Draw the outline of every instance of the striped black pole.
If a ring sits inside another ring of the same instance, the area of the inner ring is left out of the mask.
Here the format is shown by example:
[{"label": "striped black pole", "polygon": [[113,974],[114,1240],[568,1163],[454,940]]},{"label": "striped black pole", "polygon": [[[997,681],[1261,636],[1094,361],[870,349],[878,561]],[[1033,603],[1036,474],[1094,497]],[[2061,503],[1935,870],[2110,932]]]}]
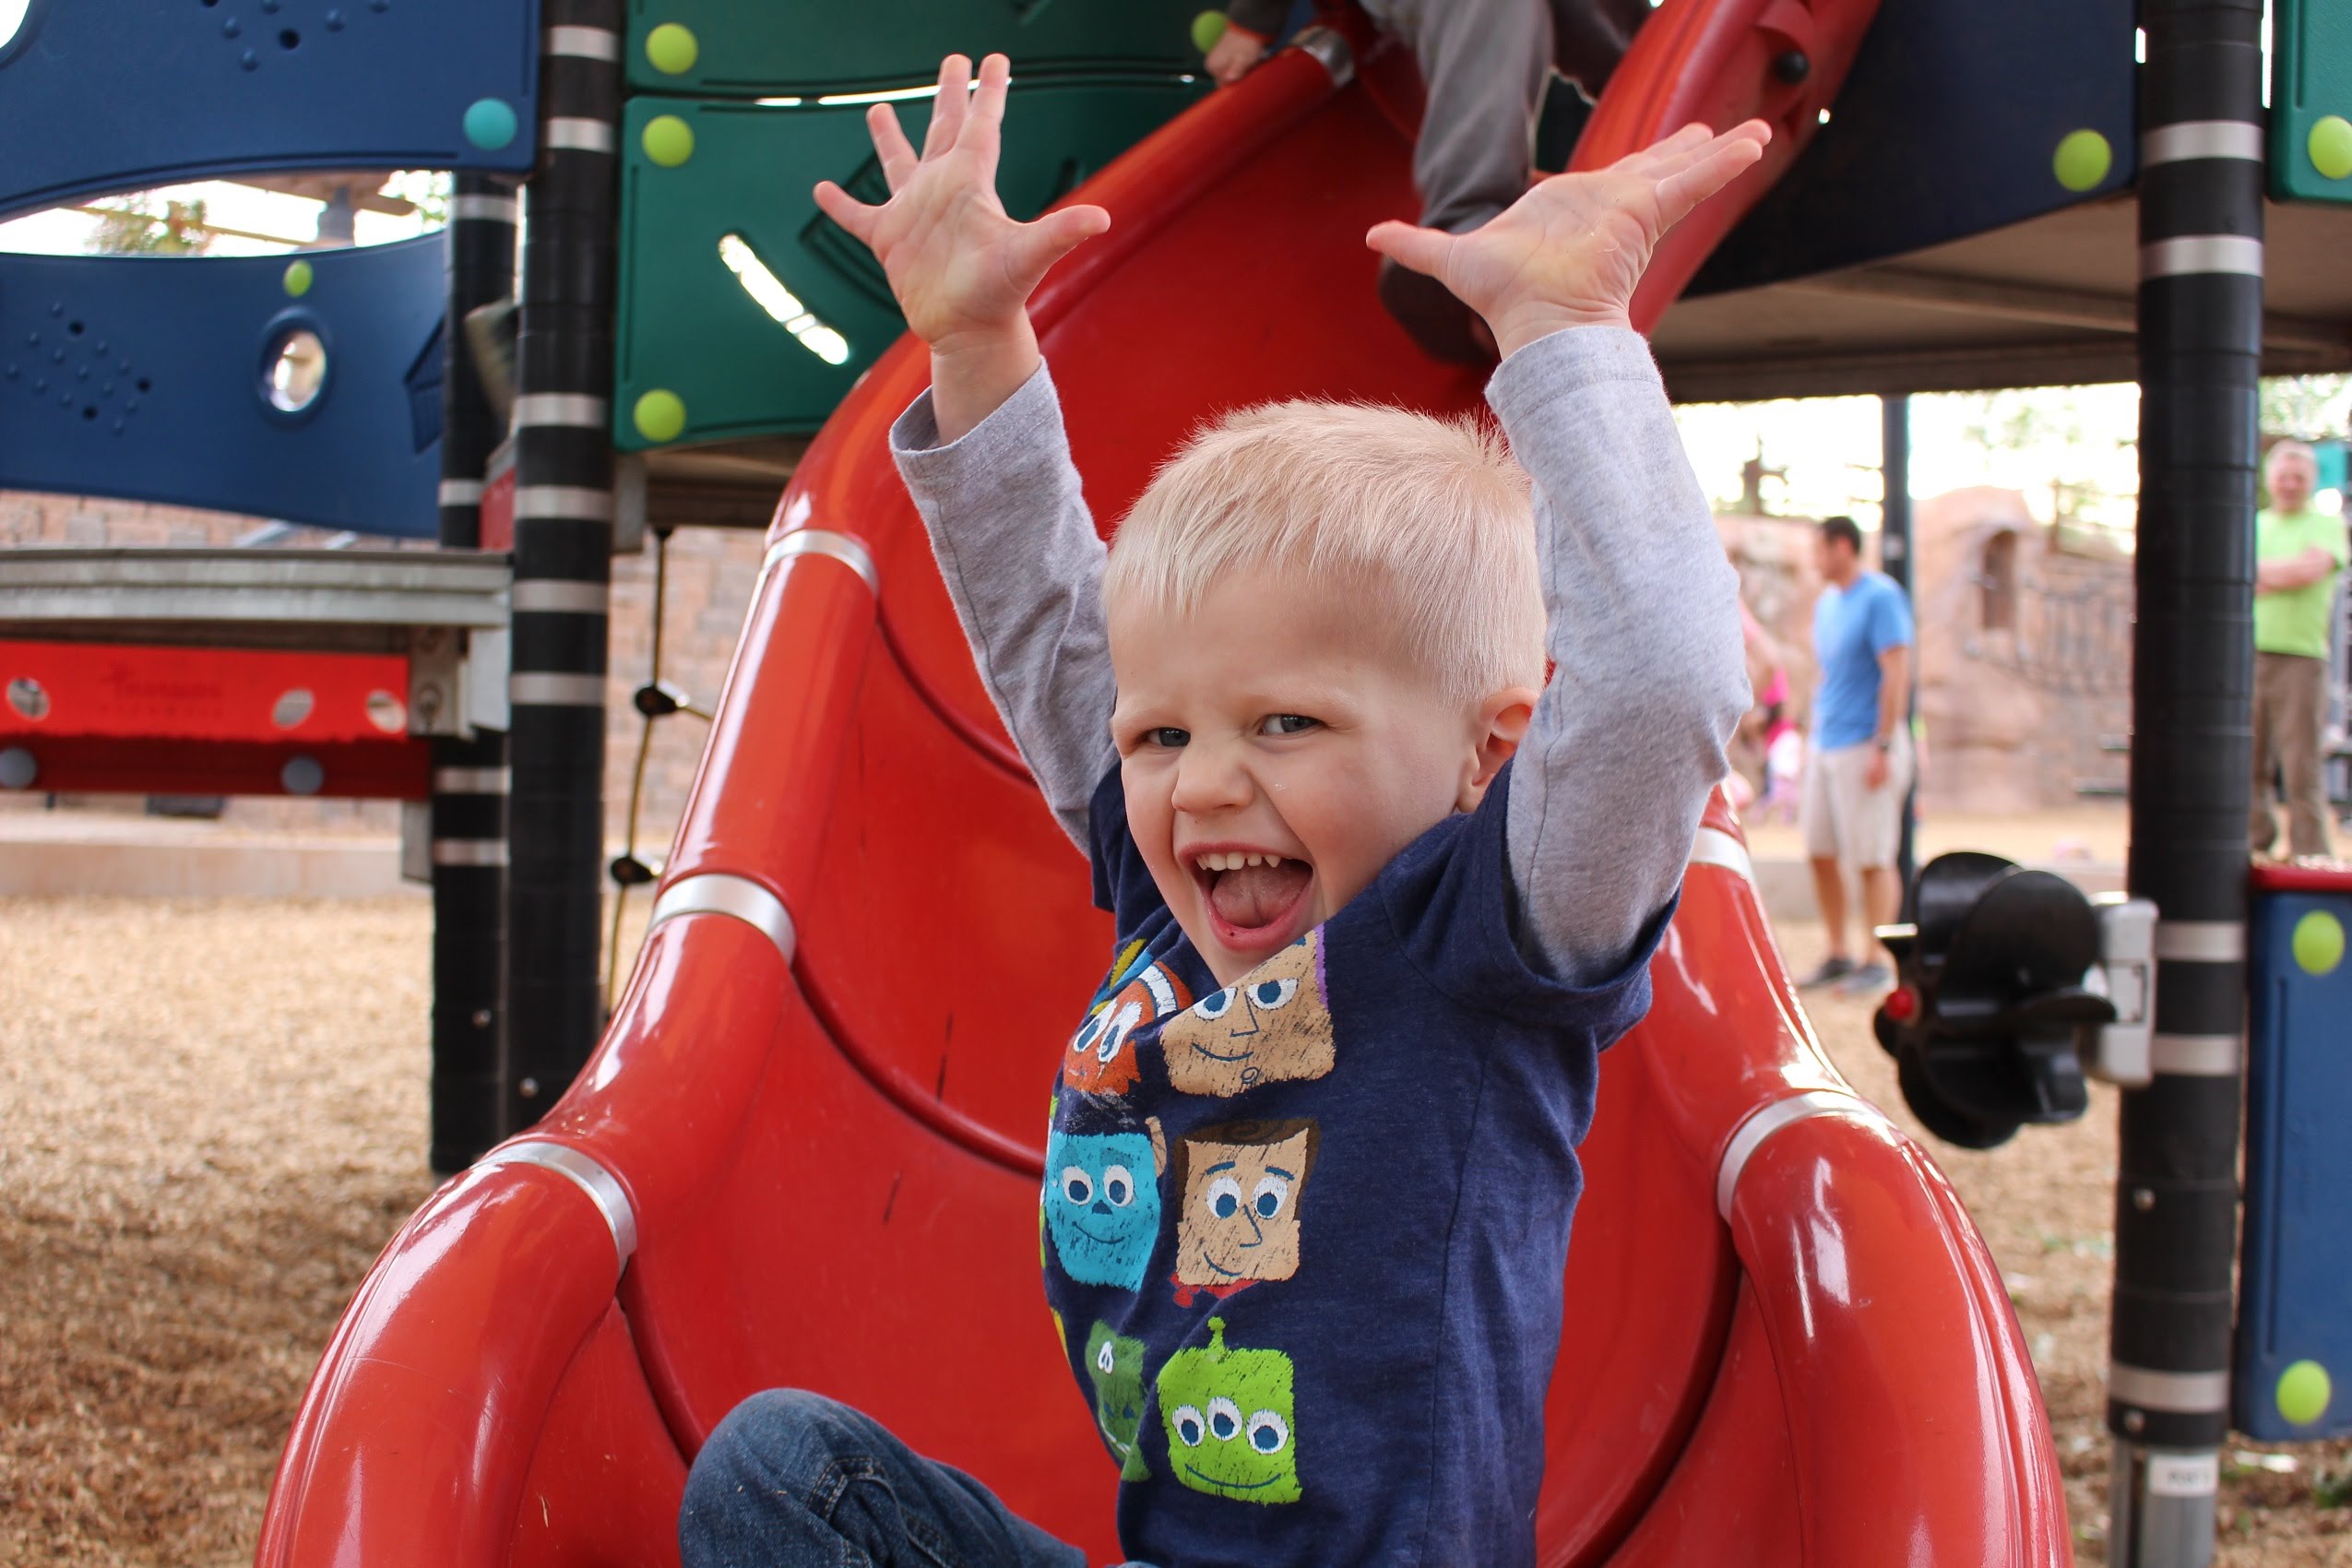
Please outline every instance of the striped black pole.
[{"label": "striped black pole", "polygon": [[2245,984],[2254,481],[2263,289],[2262,0],[2142,0],[2147,51],[2141,89],[2140,493],[2130,793],[2130,892],[2156,903],[2157,974],[2149,1084],[2122,1093],[2108,1418],[2114,1438],[2109,1561],[2121,1568],[2200,1568],[2213,1558],[2218,1449],[2227,1431]]},{"label": "striped black pole", "polygon": [[[1881,540],[1882,571],[1901,588],[1907,601],[1913,595],[1913,512],[1909,473],[1910,438],[1908,394],[1882,395],[1882,464],[1883,497]],[[1907,895],[1916,869],[1915,839],[1917,773],[1914,769],[1914,783],[1907,789],[1901,814],[1896,861],[1897,886]],[[1907,692],[1898,721],[1907,727],[1913,719],[1919,672],[1918,640],[1915,636],[1909,667],[1910,692]]]},{"label": "striped black pole", "polygon": [[[505,1106],[499,1076],[505,984],[506,743],[504,733],[483,730],[469,738],[442,737],[434,742],[430,828],[434,913],[431,1165],[442,1175],[464,1169],[499,1139]],[[489,455],[504,434],[476,374],[465,317],[470,310],[513,294],[517,206],[511,188],[484,175],[457,175],[446,223],[448,304],[445,340],[439,541],[445,548],[479,549],[481,500]]]},{"label": "striped black pole", "polygon": [[623,8],[620,0],[546,0],[540,163],[529,186],[515,411],[516,489],[508,910],[507,1133],[531,1125],[555,1100],[592,1049],[600,1026],[598,978],[613,457],[606,422],[611,392],[618,192],[616,150]]}]

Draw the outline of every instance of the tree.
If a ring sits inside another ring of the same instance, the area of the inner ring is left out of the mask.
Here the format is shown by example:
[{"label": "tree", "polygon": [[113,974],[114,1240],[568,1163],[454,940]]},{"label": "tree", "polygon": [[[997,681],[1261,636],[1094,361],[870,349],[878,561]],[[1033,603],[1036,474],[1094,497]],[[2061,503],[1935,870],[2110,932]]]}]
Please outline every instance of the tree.
[{"label": "tree", "polygon": [[165,211],[158,215],[148,196],[137,194],[122,197],[101,211],[99,225],[89,240],[91,252],[109,255],[200,255],[208,249],[213,236],[206,223],[206,203],[168,201]]}]

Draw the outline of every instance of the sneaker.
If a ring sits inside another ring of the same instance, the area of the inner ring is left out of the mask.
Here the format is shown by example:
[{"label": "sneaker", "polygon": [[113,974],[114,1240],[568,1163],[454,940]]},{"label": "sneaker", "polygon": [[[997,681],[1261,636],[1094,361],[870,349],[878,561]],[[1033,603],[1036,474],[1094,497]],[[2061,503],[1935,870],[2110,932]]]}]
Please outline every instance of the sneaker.
[{"label": "sneaker", "polygon": [[1818,989],[1840,980],[1855,973],[1857,967],[1852,959],[1843,956],[1834,955],[1825,959],[1810,974],[1796,981],[1800,990]]},{"label": "sneaker", "polygon": [[1872,996],[1892,988],[1893,976],[1886,967],[1875,961],[1852,970],[1837,987],[1839,994],[1849,996]]}]

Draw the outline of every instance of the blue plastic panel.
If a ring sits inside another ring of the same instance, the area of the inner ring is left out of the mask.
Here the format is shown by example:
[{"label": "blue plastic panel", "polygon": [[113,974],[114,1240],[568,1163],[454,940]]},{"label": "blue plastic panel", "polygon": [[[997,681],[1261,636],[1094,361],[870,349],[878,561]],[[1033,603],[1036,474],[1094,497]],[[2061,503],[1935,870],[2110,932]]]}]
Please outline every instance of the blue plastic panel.
[{"label": "blue plastic panel", "polygon": [[[2005,226],[2129,187],[2137,176],[2134,0],[1884,0],[1826,124],[1786,177],[1727,238],[1689,290],[1694,295],[1748,287],[1889,257]],[[2061,139],[2084,129],[2104,136],[2113,159],[2105,179],[2079,193],[2060,184],[2052,162]]]},{"label": "blue plastic panel", "polygon": [[[1026,80],[1058,76],[1171,76],[1201,70],[1204,58],[1192,41],[1192,21],[1203,10],[1220,8],[1213,0],[866,0],[853,6],[814,0],[631,0],[625,66],[631,91],[710,96],[852,92],[919,84],[934,78],[944,53],[1005,52]],[[650,56],[646,43],[654,28],[682,29],[694,46],[686,54],[665,57],[680,69],[663,70]]]},{"label": "blue plastic panel", "polygon": [[[2352,1141],[2344,1131],[2352,1112],[2352,958],[2344,955],[2342,932],[2352,932],[2352,893],[2272,892],[2257,895],[2250,932],[2250,1039],[2244,1218],[2239,1315],[2232,1380],[2232,1422],[2240,1431],[2268,1442],[2352,1436],[2352,1229],[2344,1218],[2352,1195]],[[2333,1397],[2316,1422],[2289,1423],[2278,1408],[2279,1380],[2287,1369],[2301,1361],[2317,1362],[2333,1384]],[[2306,956],[2335,961],[2320,974],[2306,968],[2294,953],[2296,928],[2308,919],[2317,927],[2307,935]],[[2323,923],[2331,920],[2339,934],[2331,944]]]},{"label": "blue plastic panel", "polygon": [[[212,508],[374,533],[430,538],[437,530],[445,250],[439,234],[394,244],[258,258],[0,256],[0,487],[110,496]],[[305,327],[324,345],[326,372],[314,400],[297,411],[272,405],[267,376],[287,337]]]},{"label": "blue plastic panel", "polygon": [[32,0],[23,25],[0,53],[0,214],[107,191],[143,188],[239,172],[411,168],[528,171],[535,153],[538,0]]}]

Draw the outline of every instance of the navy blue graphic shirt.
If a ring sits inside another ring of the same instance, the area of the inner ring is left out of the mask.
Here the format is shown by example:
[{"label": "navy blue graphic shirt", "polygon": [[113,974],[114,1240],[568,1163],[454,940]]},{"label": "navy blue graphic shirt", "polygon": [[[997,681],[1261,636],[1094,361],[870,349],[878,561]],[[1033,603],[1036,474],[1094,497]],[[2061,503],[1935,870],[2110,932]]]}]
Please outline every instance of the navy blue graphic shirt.
[{"label": "navy blue graphic shirt", "polygon": [[1558,1342],[1571,1220],[1583,1182],[1575,1150],[1592,1120],[1598,1052],[1647,1010],[1648,961],[1664,912],[1616,975],[1586,988],[1566,987],[1531,968],[1513,932],[1505,847],[1509,768],[1478,811],[1431,827],[1336,916],[1229,988],[1218,988],[1162,900],[1131,837],[1115,770],[1091,802],[1097,899],[1114,914],[1120,944],[1098,997],[1069,1041],[1058,1075],[1043,1193],[1046,1289],[1075,1374],[1121,1475],[1119,1531],[1128,1555],[1158,1564],[1497,1564],[1532,1562],[1545,1391]]}]

